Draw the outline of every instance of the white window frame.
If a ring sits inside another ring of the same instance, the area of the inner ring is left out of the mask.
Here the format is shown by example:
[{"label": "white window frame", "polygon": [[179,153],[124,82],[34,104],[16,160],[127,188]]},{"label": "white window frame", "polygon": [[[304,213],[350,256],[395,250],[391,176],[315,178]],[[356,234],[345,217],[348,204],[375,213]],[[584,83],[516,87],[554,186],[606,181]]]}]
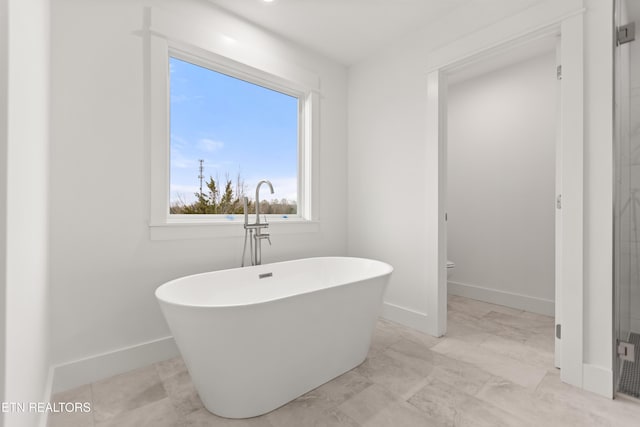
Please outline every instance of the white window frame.
[{"label": "white window frame", "polygon": [[[148,137],[150,152],[150,231],[152,240],[204,238],[241,235],[243,231],[243,215],[238,215],[232,220],[224,215],[177,215],[169,213],[170,201],[170,87],[169,58],[174,57],[246,81],[299,98],[298,173],[298,189],[297,214],[285,218],[281,215],[268,215],[274,233],[314,232],[319,230],[317,197],[318,191],[318,140],[319,80],[317,76],[286,61],[278,61],[228,36],[209,29],[180,25],[181,20],[152,7],[147,31],[148,65]],[[250,195],[256,183],[248,183]]]}]

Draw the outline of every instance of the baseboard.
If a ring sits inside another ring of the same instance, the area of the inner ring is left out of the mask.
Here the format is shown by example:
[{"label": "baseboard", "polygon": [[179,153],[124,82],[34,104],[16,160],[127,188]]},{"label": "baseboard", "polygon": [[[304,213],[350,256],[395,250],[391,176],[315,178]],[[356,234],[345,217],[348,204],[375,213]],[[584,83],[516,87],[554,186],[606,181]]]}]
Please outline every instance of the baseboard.
[{"label": "baseboard", "polygon": [[427,329],[427,315],[418,311],[386,302],[383,303],[381,316],[386,319],[420,331],[422,332],[429,333]]},{"label": "baseboard", "polygon": [[583,389],[608,398],[613,398],[613,371],[596,365],[587,364],[583,364]]},{"label": "baseboard", "polygon": [[505,306],[540,314],[551,316],[555,316],[555,304],[553,300],[549,300],[513,293],[472,285],[449,281],[448,284],[448,293],[454,295],[466,297],[486,302]]},{"label": "baseboard", "polygon": [[53,383],[52,392],[56,393],[67,390],[145,366],[177,356],[179,352],[172,336],[133,346],[124,348],[56,366]]}]

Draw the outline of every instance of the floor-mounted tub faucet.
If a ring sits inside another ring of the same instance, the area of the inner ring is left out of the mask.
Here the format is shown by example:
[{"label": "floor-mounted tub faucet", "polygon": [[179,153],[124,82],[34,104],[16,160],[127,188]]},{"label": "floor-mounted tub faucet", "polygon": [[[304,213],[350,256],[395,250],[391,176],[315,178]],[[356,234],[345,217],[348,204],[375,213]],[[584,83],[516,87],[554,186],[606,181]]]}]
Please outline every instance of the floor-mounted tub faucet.
[{"label": "floor-mounted tub faucet", "polygon": [[271,243],[269,233],[263,233],[262,230],[269,227],[265,215],[264,222],[260,222],[260,204],[259,193],[261,185],[266,183],[269,187],[272,195],[274,191],[271,181],[265,180],[261,180],[256,187],[255,203],[256,205],[256,223],[250,224],[248,220],[248,198],[244,196],[244,216],[245,240],[241,265],[244,266],[245,257],[247,242],[249,238],[251,265],[261,265],[261,241],[267,239],[270,245]]}]

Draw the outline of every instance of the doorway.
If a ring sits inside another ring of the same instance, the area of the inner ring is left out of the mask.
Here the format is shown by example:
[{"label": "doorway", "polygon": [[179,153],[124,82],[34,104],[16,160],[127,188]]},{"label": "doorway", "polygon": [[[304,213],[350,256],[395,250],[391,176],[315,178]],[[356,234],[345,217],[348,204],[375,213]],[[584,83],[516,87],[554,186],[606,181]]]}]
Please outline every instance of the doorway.
[{"label": "doorway", "polygon": [[544,332],[532,328],[527,332],[535,335],[548,353],[554,347],[554,335],[550,329],[555,315],[555,289],[556,203],[556,166],[559,80],[557,74],[557,35],[549,35],[495,55],[451,73],[448,77],[447,100],[447,256],[454,264],[447,281],[448,295],[456,295],[551,317],[535,317],[548,325]]},{"label": "doorway", "polygon": [[563,382],[581,387],[583,371],[583,120],[583,15],[579,13],[536,27],[529,32],[494,34],[486,37],[485,43],[470,42],[466,40],[450,45],[434,54],[427,80],[426,161],[427,210],[426,221],[427,230],[425,255],[428,278],[428,316],[426,328],[432,335],[441,336],[446,332],[447,273],[446,214],[447,78],[453,71],[494,53],[519,47],[534,40],[551,35],[558,35],[560,42],[560,60],[563,68],[559,107],[560,117],[559,133],[560,147],[558,155],[560,172],[562,207],[559,211],[560,225],[556,247],[556,332],[558,339],[556,352]]}]

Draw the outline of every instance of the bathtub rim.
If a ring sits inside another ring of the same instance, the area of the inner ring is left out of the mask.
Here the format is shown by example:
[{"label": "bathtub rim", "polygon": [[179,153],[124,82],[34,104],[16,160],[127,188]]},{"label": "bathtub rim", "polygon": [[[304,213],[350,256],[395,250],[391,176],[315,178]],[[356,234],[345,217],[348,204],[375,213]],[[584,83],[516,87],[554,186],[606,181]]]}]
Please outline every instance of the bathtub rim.
[{"label": "bathtub rim", "polygon": [[[155,289],[154,294],[157,300],[161,304],[168,304],[174,306],[192,309],[236,309],[244,307],[250,307],[287,299],[302,295],[312,294],[317,292],[340,287],[391,275],[394,270],[393,266],[388,263],[376,259],[360,257],[338,256],[317,256],[264,264],[257,266],[237,267],[215,270],[178,277],[163,283]],[[305,260],[311,260],[313,259],[332,259],[355,260],[373,262],[382,265],[384,271],[379,274],[363,277],[353,281],[345,282],[327,287],[277,297],[254,302],[218,305],[212,304],[187,304],[173,301],[159,296],[160,289],[165,286],[169,286],[185,279],[199,277],[216,273],[220,273],[234,270],[263,268],[270,265],[280,265],[299,262]]]}]

